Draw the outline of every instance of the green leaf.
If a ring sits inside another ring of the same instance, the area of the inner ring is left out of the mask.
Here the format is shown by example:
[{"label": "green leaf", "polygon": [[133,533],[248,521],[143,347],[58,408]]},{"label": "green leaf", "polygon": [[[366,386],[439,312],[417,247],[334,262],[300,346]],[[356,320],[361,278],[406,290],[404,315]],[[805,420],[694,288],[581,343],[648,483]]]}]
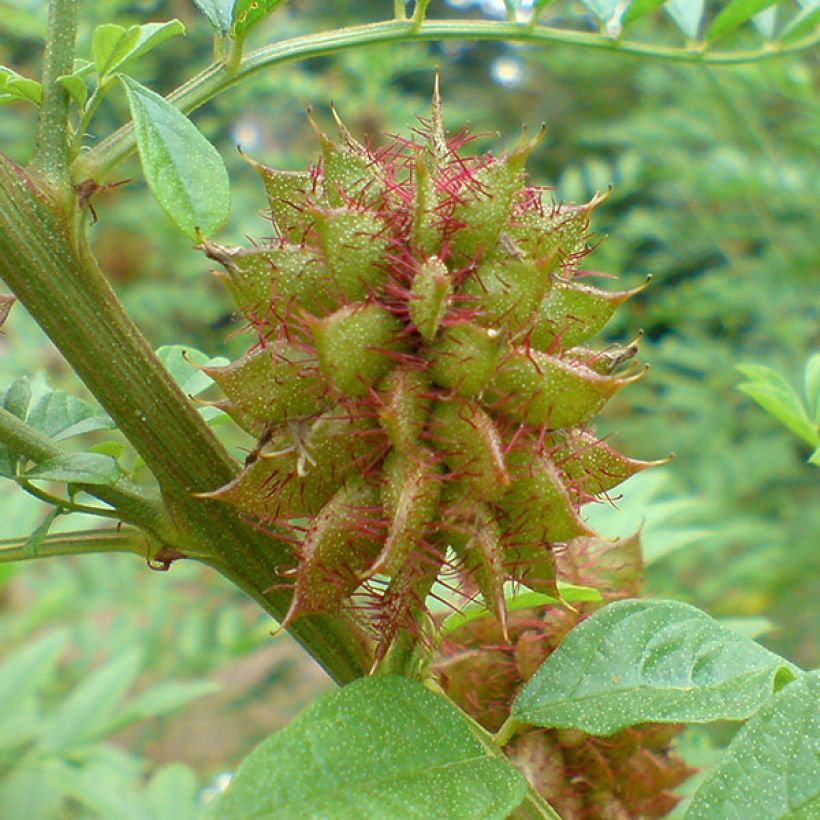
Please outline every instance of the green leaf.
[{"label": "green leaf", "polygon": [[820,816],[820,779],[818,775],[817,760],[820,749],[820,673],[814,671],[786,686],[766,702],[733,739],[717,766],[710,772],[694,796],[684,820],[715,820],[719,818],[789,818],[809,820]]},{"label": "green leaf", "polygon": [[110,429],[116,426],[108,416],[101,414],[98,408],[61,390],[47,392],[34,403],[28,414],[26,421],[30,426],[58,442],[74,436],[100,429]]},{"label": "green leaf", "polygon": [[[91,431],[115,426],[110,418],[100,413],[100,409],[61,390],[52,390],[42,373],[32,377],[25,376],[17,379],[0,398],[0,405],[36,430],[56,440],[60,440]],[[17,468],[18,455],[9,451],[5,445],[0,444],[0,475],[13,476]]]},{"label": "green leaf", "polygon": [[230,196],[228,175],[220,155],[186,116],[162,97],[126,75],[118,75],[126,90],[134,123],[137,142],[143,169],[147,182],[159,204],[176,224],[190,239],[197,241],[201,238],[199,234],[210,235],[223,224],[229,214]]},{"label": "green leaf", "polygon": [[616,37],[620,36],[624,20],[624,16],[630,5],[629,0],[583,0],[584,3],[604,25],[606,34],[611,37]]},{"label": "green leaf", "polygon": [[634,0],[627,9],[623,17],[623,24],[626,25],[643,16],[659,6],[666,2],[666,0]]},{"label": "green leaf", "polygon": [[139,57],[155,48],[167,40],[178,35],[185,35],[185,25],[179,20],[175,18],[169,21],[144,24],[139,27],[139,36],[135,45],[123,60],[113,67],[112,71],[120,68],[128,61]]},{"label": "green leaf", "polygon": [[29,480],[61,482],[92,485],[110,485],[116,483],[121,476],[121,471],[116,461],[109,456],[97,453],[75,453],[61,456],[39,463],[26,472],[23,477]]},{"label": "green leaf", "polygon": [[142,667],[141,653],[137,650],[130,650],[96,669],[74,688],[54,712],[44,726],[39,745],[40,749],[52,752],[95,741],[104,735],[109,722],[119,709],[126,692],[134,683]]},{"label": "green leaf", "polygon": [[194,0],[195,4],[206,17],[216,32],[223,36],[227,35],[230,31],[233,18],[233,9],[235,0]]},{"label": "green leaf", "polygon": [[56,630],[26,644],[7,655],[0,666],[0,714],[6,714],[13,709],[14,703],[19,696],[21,687],[25,687],[29,694],[43,685],[53,672],[60,654],[68,641],[68,633],[64,630]]},{"label": "green leaf", "polygon": [[759,12],[782,1],[780,0],[731,0],[716,16],[706,32],[705,39],[711,42],[734,30]]},{"label": "green leaf", "polygon": [[703,723],[718,720],[738,720],[748,718],[781,684],[801,673],[796,667],[752,641],[730,631],[702,611],[681,602],[630,599],[609,604],[573,629],[554,653],[550,655],[516,699],[511,713],[515,719],[540,726],[577,728],[594,735],[608,735],[635,724],[647,722]]},{"label": "green leaf", "polygon": [[704,11],[704,0],[669,0],[664,7],[674,21],[689,40],[697,40]]},{"label": "green leaf", "polygon": [[146,787],[146,802],[149,810],[147,816],[154,820],[195,820],[199,813],[197,796],[199,785],[195,773],[188,767],[180,763],[170,763],[157,770]]},{"label": "green leaf", "polygon": [[358,680],[317,700],[286,727],[265,740],[243,761],[226,792],[209,804],[205,816],[214,820],[243,820],[248,817],[287,818],[359,818],[411,817],[462,820],[466,818],[505,818],[523,800],[527,787],[524,777],[479,739],[467,718],[444,699],[417,682],[395,676],[381,675]]},{"label": "green leaf", "polygon": [[753,381],[738,385],[739,390],[748,395],[790,430],[811,445],[816,446],[820,441],[817,427],[809,418],[797,393],[783,376],[770,368],[760,365],[737,365],[737,369]]},{"label": "green leaf", "polygon": [[139,38],[139,26],[131,26],[127,29],[117,24],[108,23],[97,26],[92,36],[92,52],[97,76],[102,78],[112,71],[115,66],[120,64],[135,46]]},{"label": "green leaf", "polygon": [[232,21],[232,36],[237,37],[245,35],[252,27],[260,22],[278,8],[284,0],[236,0],[233,10]]},{"label": "green leaf", "polygon": [[808,463],[815,465],[820,466],[820,447],[818,447],[812,454],[808,459]]},{"label": "green leaf", "polygon": [[22,76],[8,68],[0,66],[0,104],[21,101],[32,102],[39,105],[42,98],[42,87],[39,82]]},{"label": "green leaf", "polygon": [[229,364],[229,360],[224,357],[216,357],[212,358],[200,351],[191,347],[179,345],[168,345],[156,349],[157,356],[186,395],[193,396],[200,394],[213,384],[213,379],[203,371],[200,366],[220,366]]},{"label": "green leaf", "polygon": [[216,682],[205,680],[187,682],[181,681],[164,681],[150,688],[133,699],[122,708],[115,717],[116,727],[110,727],[106,730],[118,729],[135,722],[164,715],[178,710],[191,701],[213,693],[220,688]]},{"label": "green leaf", "polygon": [[54,507],[47,515],[38,527],[29,536],[23,546],[23,551],[29,555],[36,556],[39,548],[54,522],[61,512],[61,509]]},{"label": "green leaf", "polygon": [[752,21],[760,33],[767,39],[773,39],[777,21],[777,12],[778,10],[776,6],[771,6],[753,16]]},{"label": "green leaf", "polygon": [[82,108],[85,104],[87,98],[88,90],[85,81],[80,77],[73,73],[68,75],[60,75],[57,79],[67,91],[78,107]]},{"label": "green leaf", "polygon": [[97,75],[101,78],[111,74],[123,67],[127,62],[146,53],[171,37],[185,33],[185,26],[177,19],[165,22],[131,26],[127,29],[115,24],[104,24],[97,27],[93,35],[92,48]]},{"label": "green leaf", "polygon": [[813,4],[805,7],[789,21],[782,31],[778,39],[782,43],[787,45],[802,38],[820,25],[820,6]]},{"label": "green leaf", "polygon": [[816,423],[820,423],[820,352],[812,355],[808,360],[805,368],[804,379],[805,391],[809,415],[812,420]]},{"label": "green leaf", "polygon": [[[558,581],[558,588],[563,601],[546,594],[527,590],[523,590],[505,597],[507,611],[511,612],[538,606],[549,605],[560,605],[564,602],[583,601],[601,601],[601,593],[596,589],[586,586],[581,586]],[[471,621],[490,615],[486,606],[478,603],[472,603],[446,617],[441,626],[441,635],[448,635]]]}]

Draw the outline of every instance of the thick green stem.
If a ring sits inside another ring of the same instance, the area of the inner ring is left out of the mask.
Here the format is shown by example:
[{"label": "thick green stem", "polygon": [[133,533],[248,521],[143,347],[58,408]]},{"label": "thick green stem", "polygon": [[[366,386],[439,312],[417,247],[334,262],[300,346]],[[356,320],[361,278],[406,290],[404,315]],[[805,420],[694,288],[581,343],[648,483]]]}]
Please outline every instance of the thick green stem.
[{"label": "thick green stem", "polygon": [[42,77],[43,95],[38,118],[35,148],[31,169],[55,200],[64,206],[68,205],[72,193],[68,161],[68,126],[69,98],[68,91],[56,80],[59,76],[72,73],[77,27],[77,0],[52,0],[49,4],[48,32],[47,36]]},{"label": "thick green stem", "polygon": [[125,528],[111,528],[80,531],[70,533],[48,535],[33,549],[27,543],[27,539],[16,539],[0,540],[0,564],[51,557],[115,552],[135,554],[144,559],[148,559],[149,551],[146,536],[137,529]]},{"label": "thick green stem", "polygon": [[[234,478],[238,468],[154,354],[146,341],[128,317],[91,256],[77,246],[65,218],[52,209],[24,173],[0,156],[0,274],[146,462],[156,478],[175,524],[197,551],[213,556],[207,560],[263,605],[276,618],[283,618],[291,597],[277,570],[293,561],[289,546],[249,526],[228,505],[194,498],[192,493],[213,490]],[[300,619],[291,631],[338,682],[346,682],[367,672],[371,662],[366,639],[343,620],[325,615]]]},{"label": "thick green stem", "polygon": [[[216,62],[173,92],[167,99],[186,112],[192,111],[252,74],[276,65],[358,48],[369,45],[454,39],[504,41],[546,45],[566,45],[671,61],[718,65],[741,64],[789,54],[811,47],[817,43],[816,34],[788,45],[771,45],[751,51],[710,51],[697,48],[675,48],[614,39],[597,33],[571,31],[540,26],[531,27],[516,23],[480,20],[459,21],[427,20],[418,25],[412,20],[397,19],[385,22],[352,27],[294,38],[267,46],[246,54],[235,71],[230,71],[223,62]],[[73,165],[74,178],[79,181],[90,177],[99,180],[115,165],[135,150],[133,127],[128,124],[76,159]]]}]

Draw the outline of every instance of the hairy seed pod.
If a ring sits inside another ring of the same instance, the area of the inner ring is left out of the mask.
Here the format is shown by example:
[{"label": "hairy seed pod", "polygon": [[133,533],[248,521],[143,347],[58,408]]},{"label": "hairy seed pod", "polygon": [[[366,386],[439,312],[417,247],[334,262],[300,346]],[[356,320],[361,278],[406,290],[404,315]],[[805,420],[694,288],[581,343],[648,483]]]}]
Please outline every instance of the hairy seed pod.
[{"label": "hairy seed pod", "polygon": [[371,626],[376,658],[385,656],[395,635],[424,621],[424,599],[436,580],[482,598],[503,625],[507,617],[503,591],[510,580],[556,596],[556,560],[574,542],[596,543],[580,508],[647,464],[626,458],[595,436],[590,422],[614,393],[639,375],[619,368],[638,348],[596,350],[582,347],[635,291],[597,288],[579,265],[589,250],[590,217],[603,196],[584,204],[556,204],[525,181],[524,164],[537,139],[521,143],[507,155],[470,155],[468,132],[446,133],[437,92],[430,114],[412,140],[395,139],[376,149],[356,142],[333,111],[339,136],[331,139],[314,121],[322,155],[308,172],[282,172],[251,159],[265,186],[274,238],[249,250],[205,244],[204,251],[225,268],[222,277],[257,340],[248,354],[227,367],[208,370],[228,398],[220,404],[258,440],[241,475],[209,496],[231,503],[260,524],[292,533],[294,596],[288,620],[345,607]]}]

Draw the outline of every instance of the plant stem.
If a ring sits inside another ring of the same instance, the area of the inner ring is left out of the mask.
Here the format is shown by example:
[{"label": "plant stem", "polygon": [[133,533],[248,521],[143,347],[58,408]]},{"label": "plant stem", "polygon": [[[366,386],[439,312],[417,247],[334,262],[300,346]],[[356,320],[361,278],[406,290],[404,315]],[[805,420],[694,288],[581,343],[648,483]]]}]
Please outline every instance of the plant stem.
[{"label": "plant stem", "polygon": [[[143,528],[164,541],[174,528],[158,493],[138,485],[122,477],[116,484],[109,486],[76,485],[81,489],[111,505],[122,520]],[[0,407],[0,440],[8,446],[11,451],[37,463],[64,455],[66,451],[51,439],[26,424],[4,408]]]},{"label": "plant stem", "polygon": [[42,78],[43,96],[38,117],[35,147],[31,169],[51,195],[64,207],[68,205],[72,194],[68,160],[68,117],[70,96],[67,91],[57,80],[59,76],[72,73],[77,27],[77,0],[52,0],[49,4],[49,17]]},{"label": "plant stem", "polygon": [[135,554],[145,559],[148,554],[146,536],[137,529],[127,528],[108,528],[77,531],[72,533],[47,535],[33,551],[25,538],[0,540],[0,564],[50,557],[115,552],[130,553]]},{"label": "plant stem", "polygon": [[62,498],[42,490],[26,479],[18,478],[17,483],[25,492],[43,502],[54,506],[67,513],[73,512],[99,516],[118,520],[123,517],[115,510],[79,504],[67,499]]},{"label": "plant stem", "polygon": [[[192,493],[213,490],[234,479],[239,469],[151,350],[150,346],[125,312],[85,245],[68,226],[70,215],[53,211],[25,173],[0,156],[0,276],[10,287],[142,457],[157,480],[171,518],[176,525],[176,542],[183,544],[179,552],[210,556],[206,560],[250,595],[278,620],[284,616],[291,598],[290,590],[281,588],[280,565],[293,563],[290,546],[252,528],[227,504],[194,498]],[[368,640],[351,622],[333,616],[312,616],[299,620],[290,631],[340,684],[365,674],[372,663]]]},{"label": "plant stem", "polygon": [[492,737],[493,743],[500,748],[507,744],[510,741],[517,730],[522,724],[510,716],[505,721],[498,731]]},{"label": "plant stem", "polygon": [[[455,39],[520,42],[538,45],[569,45],[662,60],[703,64],[729,65],[760,61],[801,51],[816,44],[818,38],[815,34],[786,46],[770,45],[751,51],[711,51],[699,49],[669,47],[619,40],[598,33],[570,31],[542,26],[531,27],[517,23],[481,20],[427,20],[419,24],[411,20],[398,19],[293,38],[258,49],[245,55],[236,71],[229,71],[223,62],[215,62],[169,95],[168,100],[185,112],[192,111],[249,76],[275,65],[362,47],[368,45]],[[72,168],[75,180],[93,178],[99,181],[115,165],[136,150],[132,125],[128,124],[76,159]]]},{"label": "plant stem", "polygon": [[[500,732],[492,735],[468,713],[456,706],[446,693],[436,681],[429,679],[424,682],[426,687],[444,698],[453,706],[461,711],[462,715],[472,727],[473,733],[482,744],[489,756],[510,762],[496,741]],[[528,791],[522,803],[511,817],[526,820],[533,820],[537,818],[546,818],[550,820],[561,820],[560,816],[536,790],[528,780]],[[509,718],[504,725],[511,722]]]}]

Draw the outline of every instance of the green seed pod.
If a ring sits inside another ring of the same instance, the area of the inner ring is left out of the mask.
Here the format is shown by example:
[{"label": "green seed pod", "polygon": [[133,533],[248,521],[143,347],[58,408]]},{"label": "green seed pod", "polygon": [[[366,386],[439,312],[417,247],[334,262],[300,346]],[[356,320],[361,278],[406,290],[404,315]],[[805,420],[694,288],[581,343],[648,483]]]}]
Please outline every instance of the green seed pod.
[{"label": "green seed pod", "polygon": [[326,400],[327,387],[314,357],[288,343],[280,343],[273,348],[258,350],[227,366],[202,368],[220,387],[240,413],[267,422],[278,422],[290,419],[314,415]]},{"label": "green seed pod", "polygon": [[446,531],[448,541],[470,575],[474,578],[488,610],[494,614],[501,625],[504,638],[508,639],[506,624],[506,605],[504,597],[504,581],[509,576],[504,566],[504,549],[500,527],[493,512],[487,505],[468,501],[469,495],[453,508],[452,522]]},{"label": "green seed pod", "polygon": [[333,495],[311,522],[300,548],[300,557],[294,593],[289,610],[282,622],[283,628],[300,615],[337,610],[342,601],[356,589],[360,582],[360,574],[378,553],[381,545],[378,535],[377,518],[379,501],[377,488],[368,485],[359,477],[353,477]]},{"label": "green seed pod", "polygon": [[434,181],[425,158],[419,157],[416,162],[415,173],[416,184],[412,234],[412,243],[421,258],[427,258],[437,252],[441,243],[442,233],[436,208],[440,205],[440,200],[435,189]]},{"label": "green seed pod", "polygon": [[524,257],[513,247],[511,253],[502,253],[485,260],[462,288],[460,292],[474,297],[476,304],[481,306],[481,323],[494,327],[504,327],[514,332],[527,327],[532,321],[544,298],[549,279],[545,269],[547,262]]},{"label": "green seed pod", "polygon": [[570,480],[575,489],[589,496],[603,494],[644,469],[666,463],[669,459],[650,462],[627,458],[605,442],[586,432],[578,430],[559,434],[557,448],[553,456],[555,462]]},{"label": "green seed pod", "polygon": [[424,537],[435,517],[441,486],[436,467],[427,462],[425,453],[419,453],[414,456],[405,455],[393,450],[384,461],[384,482],[382,488],[382,501],[388,521],[388,530],[382,551],[368,572],[368,576],[380,573],[395,575],[405,563],[409,554]]},{"label": "green seed pod", "polygon": [[321,368],[330,383],[341,393],[348,396],[359,396],[364,394],[370,385],[374,385],[391,367],[390,351],[398,351],[402,345],[398,335],[402,329],[400,321],[386,310],[375,304],[357,305],[342,308],[324,319],[312,321],[311,328]]},{"label": "green seed pod", "polygon": [[332,141],[311,119],[321,143],[323,162],[323,178],[325,193],[328,203],[335,208],[365,199],[373,200],[382,190],[381,180],[375,171],[374,159],[365,148],[353,139],[333,112],[344,141],[343,145]]},{"label": "green seed pod", "polygon": [[304,209],[313,186],[313,180],[308,172],[281,171],[254,160],[242,153],[243,158],[259,173],[264,185],[273,223],[278,234],[291,242],[299,243],[309,225],[310,219]]},{"label": "green seed pod", "polygon": [[633,381],[635,377],[602,376],[583,366],[532,350],[528,351],[518,349],[509,354],[500,364],[488,392],[490,401],[497,401],[499,412],[513,419],[537,426],[546,425],[548,429],[558,429],[585,422],[597,413],[606,402],[619,388]]},{"label": "green seed pod", "polygon": [[432,388],[429,378],[422,372],[405,368],[396,368],[389,373],[379,385],[378,392],[380,403],[377,411],[380,425],[389,438],[392,445],[396,450],[406,455],[410,455],[418,451],[420,438],[426,422],[431,400],[430,396]]},{"label": "green seed pod", "polygon": [[326,296],[332,289],[332,281],[329,273],[315,253],[306,248],[294,245],[265,249],[246,250],[208,244],[204,247],[209,256],[222,264],[229,276],[220,276],[231,292],[242,313],[253,322],[270,312],[283,317],[294,304],[313,312],[323,312],[335,304]]},{"label": "green seed pod", "polygon": [[489,162],[477,170],[469,184],[468,193],[454,206],[452,219],[462,227],[453,233],[452,253],[455,264],[462,265],[486,255],[495,245],[500,233],[509,220],[513,199],[522,187],[524,166],[535,141],[520,147],[503,160]]},{"label": "green seed pod", "polygon": [[443,329],[430,349],[430,375],[438,386],[454,391],[465,397],[473,397],[481,393],[490,382],[496,369],[501,347],[499,331],[493,328],[485,328],[469,323],[464,323]]},{"label": "green seed pod", "polygon": [[378,456],[381,446],[379,432],[370,419],[351,418],[343,407],[332,407],[312,423],[307,421],[290,422],[265,445],[237,478],[222,488],[201,496],[222,500],[245,512],[271,520],[280,521],[317,514],[325,504],[350,476],[363,473]]},{"label": "green seed pod", "polygon": [[586,254],[586,244],[591,212],[606,199],[606,195],[596,194],[589,202],[582,205],[561,204],[545,208],[537,200],[534,207],[516,209],[508,231],[515,242],[530,255],[536,258],[556,257],[562,265],[569,265]]},{"label": "green seed pod", "polygon": [[441,321],[447,310],[449,298],[452,291],[452,285],[449,273],[443,262],[437,257],[430,257],[420,268],[414,277],[409,304],[410,317],[425,342],[432,343],[436,337]]},{"label": "green seed pod", "polygon": [[597,373],[604,375],[613,373],[625,363],[631,360],[637,355],[642,333],[636,339],[626,345],[612,345],[602,350],[594,350],[584,347],[575,347],[566,351],[565,357],[581,364]]},{"label": "green seed pod", "polygon": [[313,209],[320,244],[325,261],[335,284],[346,302],[361,299],[372,292],[384,279],[386,275],[380,264],[387,246],[387,240],[384,234],[384,223],[377,216],[366,211],[345,208]]},{"label": "green seed pod", "polygon": [[[559,472],[554,463],[531,442],[522,442],[521,447],[510,453],[507,459],[511,462],[512,484],[498,503],[504,514],[508,526],[506,530],[509,543],[518,544],[534,544],[564,542],[578,536],[595,534],[581,520]],[[533,515],[533,508],[538,511],[538,515]]]},{"label": "green seed pod", "polygon": [[510,485],[510,478],[504,455],[502,438],[491,417],[472,401],[454,400],[437,402],[431,418],[431,436],[446,465],[471,494],[485,500],[497,500]]},{"label": "green seed pod", "polygon": [[609,292],[589,286],[566,281],[555,277],[545,297],[538,308],[538,314],[530,338],[530,343],[539,350],[547,350],[557,338],[563,348],[573,347],[597,334],[607,323],[619,305],[645,288],[647,283],[629,291]]}]

